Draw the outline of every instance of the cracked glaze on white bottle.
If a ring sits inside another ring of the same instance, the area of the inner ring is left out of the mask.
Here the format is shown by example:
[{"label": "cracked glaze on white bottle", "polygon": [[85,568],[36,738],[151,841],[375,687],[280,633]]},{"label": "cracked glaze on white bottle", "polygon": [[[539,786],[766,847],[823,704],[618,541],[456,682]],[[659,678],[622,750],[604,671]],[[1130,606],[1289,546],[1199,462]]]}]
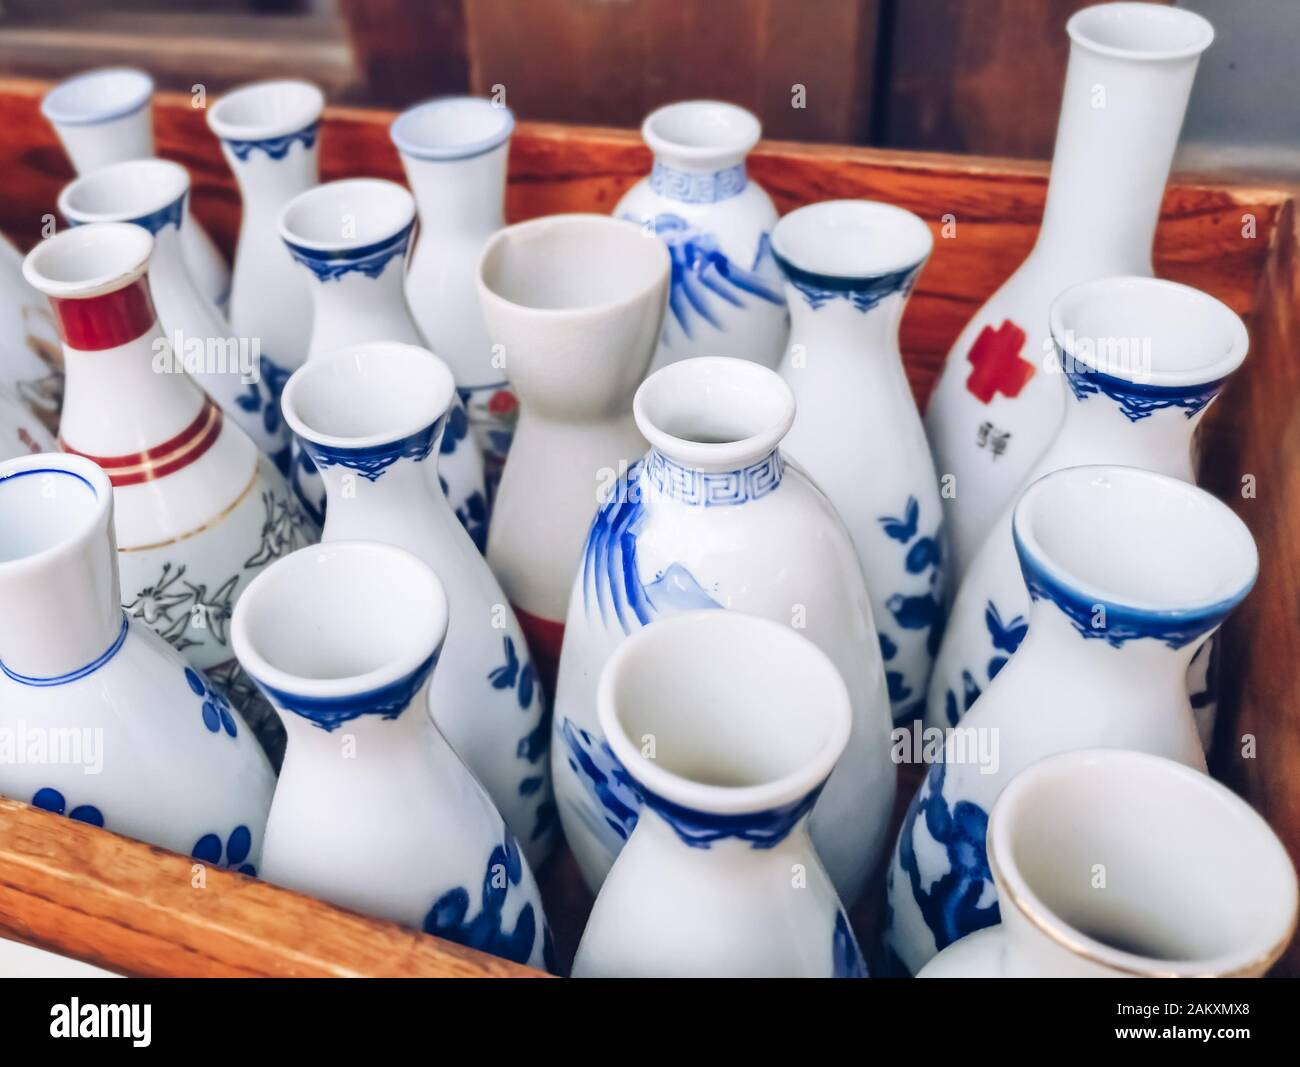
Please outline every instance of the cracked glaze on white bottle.
[{"label": "cracked glaze on white bottle", "polygon": [[796,397],[796,416],[782,446],[826,493],[850,530],[865,577],[880,641],[892,711],[898,721],[920,715],[947,604],[941,501],[928,443],[903,367],[898,334],[905,303],[930,253],[933,238],[922,219],[902,209],[868,201],[829,201],[794,210],[777,224],[771,245],[784,277],[792,321],[790,343],[778,369]]},{"label": "cracked glaze on white bottle", "polygon": [[428,685],[439,659],[449,617],[443,586],[427,564],[399,547],[367,541],[339,541],[294,552],[258,577],[237,606],[231,629],[239,659],[279,712],[290,738],[267,824],[262,873],[267,880],[366,914],[378,916],[520,963],[550,967],[550,942],[538,889],[526,859],[487,794],[426,714]]},{"label": "cracked glaze on white bottle", "polygon": [[[330,182],[302,193],[287,204],[280,218],[280,233],[295,262],[308,278],[313,309],[308,359],[357,344],[384,340],[419,346],[426,344],[409,310],[404,291],[405,266],[416,221],[415,200],[403,186],[385,180],[361,178]],[[457,395],[449,413],[441,441],[439,468],[428,468],[429,477],[440,477],[454,512],[481,551],[486,545],[488,516],[482,456],[475,441],[469,437],[466,412]],[[310,513],[323,517],[326,503],[323,483],[307,457],[299,451],[293,467],[293,486]]]},{"label": "cracked glaze on white bottle", "polygon": [[474,97],[446,97],[423,102],[401,113],[389,129],[419,209],[419,231],[407,272],[406,293],[412,314],[429,345],[452,371],[473,432],[484,457],[489,494],[495,493],[518,419],[518,401],[506,377],[503,361],[494,353],[477,294],[477,265],[486,241],[504,225],[506,167],[515,116],[501,103]]},{"label": "cracked glaze on white bottle", "polygon": [[1140,752],[1109,748],[1056,754],[1031,765],[1008,784],[988,815],[987,859],[1001,905],[1001,922],[965,937],[940,953],[917,975],[922,978],[1261,977],[1291,942],[1297,918],[1297,878],[1292,862],[1272,829],[1246,802],[1207,776],[1175,762]]},{"label": "cracked glaze on white bottle", "polygon": [[894,965],[912,974],[948,945],[999,920],[998,900],[984,846],[988,812],[1007,782],[1034,761],[1058,752],[1097,747],[1128,748],[1163,756],[1204,772],[1206,763],[1187,691],[1186,672],[1194,652],[1251,590],[1258,572],[1258,552],[1247,527],[1225,504],[1182,480],[1130,467],[1081,465],[1052,473],[1034,483],[1020,496],[1013,522],[1016,549],[1032,600],[1028,635],[957,729],[947,734],[941,761],[933,764],[905,814],[887,879],[888,906],[885,939]]},{"label": "cracked glaze on white bottle", "polygon": [[780,274],[771,255],[770,235],[778,216],[767,191],[747,177],[745,159],[762,134],[758,119],[744,108],[720,101],[696,100],[667,105],[651,113],[642,124],[642,137],[655,156],[651,174],[634,185],[614,208],[613,216],[637,221],[648,233],[657,233],[671,253],[673,265],[668,307],[651,371],[678,360],[704,355],[747,358],[774,368],[784,349],[789,326]]},{"label": "cracked glaze on white bottle", "polygon": [[619,648],[602,674],[598,699],[601,727],[614,759],[618,784],[644,799],[641,814],[593,906],[573,966],[574,977],[866,977],[866,967],[843,908],[807,832],[809,812],[848,740],[852,718],[847,689],[834,664],[813,644],[783,624],[736,612],[701,611],[680,615],[639,631]]},{"label": "cracked glaze on white bottle", "polygon": [[[1191,287],[1154,278],[1106,278],[1072,287],[1052,302],[1049,329],[1057,349],[1056,387],[1066,396],[1065,418],[1051,445],[1030,472],[1026,485],[1056,470],[1086,464],[1117,464],[1151,470],[1194,483],[1192,450],[1195,432],[1206,409],[1247,355],[1248,335],[1240,318],[1221,302]],[[1014,654],[1026,632],[1030,603],[1013,542],[1013,505],[1007,505],[967,570],[950,613],[930,687],[926,725],[952,727]],[[1189,673],[1189,687],[1203,740],[1207,747],[1213,734],[1215,695],[1207,674],[1214,641],[1202,645]]]},{"label": "cracked glaze on white bottle", "polygon": [[285,474],[289,468],[289,433],[263,373],[256,339],[234,337],[229,325],[197,291],[182,254],[190,184],[188,171],[171,161],[149,159],[110,164],[66,185],[59,196],[59,212],[75,226],[98,221],[134,223],[155,236],[149,271],[149,284],[161,328],[185,369]]},{"label": "cracked glaze on white bottle", "polygon": [[[77,173],[84,176],[113,163],[153,158],[154,146],[150,106],[154,83],[146,72],[130,68],[108,68],[84,72],[57,84],[42,100],[42,112],[52,125]],[[181,254],[199,292],[214,308],[225,309],[230,295],[231,271],[209,235],[190,214],[187,203],[181,241]]]},{"label": "cracked glaze on white bottle", "polygon": [[16,800],[191,856],[202,862],[256,874],[275,778],[266,758],[242,719],[207,679],[139,619],[129,618],[122,610],[114,529],[114,492],[106,473],[89,459],[65,454],[41,454],[0,464],[0,728],[8,754],[0,762],[0,792]]},{"label": "cracked glaze on white bottle", "polygon": [[627,637],[663,618],[697,609],[728,609],[766,617],[797,629],[827,654],[844,675],[854,716],[848,745],[811,815],[812,837],[841,898],[852,907],[883,850],[897,780],[890,752],[890,715],[881,654],[862,571],[848,531],[823,492],[778,449],[795,415],[793,395],[775,372],[745,360],[702,357],[671,364],[648,378],[635,395],[636,422],[651,445],[649,453],[621,476],[592,521],[571,593],[555,705],[552,764],[558,806],[568,842],[590,887],[599,887],[637,818],[638,804],[608,787],[608,750],[597,717],[597,684],[606,662]]},{"label": "cracked glaze on white bottle", "polygon": [[426,349],[389,342],[357,346],[314,357],[291,377],[282,397],[285,416],[322,476],[329,501],[322,540],[375,540],[404,547],[433,568],[445,587],[451,619],[440,665],[429,688],[429,706],[440,730],[488,791],[534,867],[543,860],[555,842],[556,821],[548,758],[549,730],[544,697],[522,633],[500,587],[480,552],[457,520],[433,475],[439,461],[437,450],[456,393],[452,375],[444,363]]},{"label": "cracked glaze on white bottle", "polygon": [[1063,398],[1049,368],[1053,355],[1047,327],[1049,303],[1066,287],[1106,275],[1152,275],[1151,247],[1163,192],[1200,54],[1213,40],[1211,24],[1191,11],[1156,4],[1108,3],[1080,10],[1067,24],[1071,48],[1046,204],[1039,236],[1029,256],[977,312],[954,343],[927,407],[925,422],[940,477],[955,475],[955,496],[943,499],[955,580],[960,580],[987,533],[1054,435],[1061,419]]}]

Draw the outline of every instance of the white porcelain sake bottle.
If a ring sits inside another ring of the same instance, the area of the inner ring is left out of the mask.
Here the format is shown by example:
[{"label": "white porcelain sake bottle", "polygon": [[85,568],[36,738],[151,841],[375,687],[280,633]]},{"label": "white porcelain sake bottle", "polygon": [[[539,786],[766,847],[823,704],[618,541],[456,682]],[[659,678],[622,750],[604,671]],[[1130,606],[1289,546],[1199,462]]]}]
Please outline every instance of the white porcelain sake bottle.
[{"label": "white porcelain sake bottle", "polygon": [[0,794],[221,866],[256,874],[274,783],[273,772],[252,733],[222,695],[177,652],[139,620],[122,612],[114,529],[114,490],[106,473],[90,460],[68,454],[42,454],[0,463],[0,755]]},{"label": "white porcelain sake bottle", "polygon": [[866,977],[866,967],[843,908],[808,834],[808,815],[849,737],[852,719],[848,693],[836,666],[817,647],[784,624],[736,612],[698,611],[674,617],[639,631],[620,647],[604,669],[598,697],[600,722],[619,784],[645,799],[638,819],[599,893],[573,963],[574,977]]},{"label": "white porcelain sake bottle", "polygon": [[604,735],[597,717],[597,684],[606,662],[627,637],[661,618],[696,609],[728,609],[766,617],[799,630],[833,660],[848,685],[853,721],[847,747],[812,813],[811,836],[841,898],[852,907],[883,850],[897,780],[889,749],[891,721],[879,643],[862,571],[848,531],[824,494],[778,448],[795,415],[793,395],[777,373],[746,360],[703,357],[673,363],[648,378],[635,395],[635,420],[652,449],[616,481],[592,522],[571,592],[555,704],[552,765],[558,806],[568,842],[590,887],[599,888],[635,821],[638,805],[621,791],[610,792]]},{"label": "white porcelain sake bottle", "polygon": [[887,881],[888,903],[885,943],[900,968],[912,974],[953,941],[998,921],[997,895],[984,846],[988,812],[1007,782],[1031,763],[1054,753],[1084,748],[1131,748],[1172,759],[1204,772],[1206,764],[1187,691],[1186,674],[1193,653],[1253,587],[1259,565],[1256,547],[1247,527],[1223,503],[1184,481],[1131,467],[1083,466],[1060,470],[1037,481],[1021,495],[1014,514],[1014,541],[1032,601],[1029,630],[1015,657],[1003,668],[958,729],[947,732],[940,761],[933,764],[905,815]]},{"label": "white porcelain sake bottle", "polygon": [[745,159],[762,134],[758,119],[747,110],[726,102],[700,100],[675,103],[653,111],[644,121],[641,135],[655,156],[652,172],[629,190],[614,209],[614,216],[633,220],[663,241],[672,255],[672,280],[668,310],[651,371],[677,360],[703,355],[743,357],[774,368],[785,347],[788,323],[780,275],[771,256],[770,234],[778,218],[769,195],[746,175]]},{"label": "white porcelain sake bottle", "polygon": [[924,430],[902,364],[898,334],[904,306],[933,244],[923,220],[899,207],[867,201],[829,201],[794,210],[778,223],[772,235],[773,252],[784,276],[792,320],[790,342],[778,368],[796,399],[796,417],[782,446],[812,477],[847,523],[865,575],[885,665],[891,707],[896,720],[905,721],[922,714],[932,661],[943,629],[947,593],[939,487]]},{"label": "white porcelain sake bottle", "polygon": [[427,688],[440,653],[448,621],[447,599],[434,571],[407,551],[384,543],[341,541],[300,550],[281,560],[252,583],[233,616],[232,633],[239,659],[282,716],[290,738],[268,821],[261,873],[267,880],[518,962],[549,967],[549,937],[538,891],[527,861],[489,798],[425,713]]},{"label": "white porcelain sake bottle", "polygon": [[[308,280],[313,307],[309,359],[362,342],[389,341],[417,345],[425,344],[407,306],[403,285],[405,263],[416,220],[415,203],[410,193],[397,183],[376,179],[352,179],[327,183],[298,195],[286,205],[280,219],[280,232],[288,250]],[[449,414],[441,440],[439,468],[429,468],[430,476],[441,477],[454,512],[481,550],[485,546],[488,516],[482,457],[476,442],[469,438],[467,417],[458,396]],[[324,516],[324,484],[307,459],[299,459],[293,471],[294,486],[311,514]]]},{"label": "white porcelain sake bottle", "polygon": [[[118,162],[153,158],[154,148],[150,103],[155,85],[147,73],[133,68],[107,68],[85,72],[60,82],[42,98],[41,111],[54,128],[75,170],[81,176]],[[181,255],[202,297],[216,308],[224,308],[230,296],[231,272],[222,255],[204,229],[191,217],[187,203],[181,234]]]},{"label": "white porcelain sake bottle", "polygon": [[1259,977],[1269,970],[1290,942],[1297,918],[1297,878],[1292,862],[1272,829],[1246,802],[1207,776],[1175,762],[1141,752],[1104,748],[1056,754],[1031,765],[1008,783],[989,814],[986,850],[999,901],[1000,923],[956,941],[927,964],[917,977],[1062,977]]},{"label": "white porcelain sake bottle", "polygon": [[[62,402],[63,382],[61,346],[47,302],[28,285],[22,275],[23,255],[0,233],[0,393],[7,397],[2,403],[9,413],[1,417],[10,429],[0,432],[10,455],[52,450]],[[17,405],[27,408],[26,412],[14,410]]]},{"label": "white porcelain sake bottle", "polygon": [[234,336],[230,326],[197,291],[181,254],[190,182],[187,170],[175,163],[151,158],[107,165],[69,183],[59,195],[59,212],[73,225],[99,221],[134,223],[154,235],[154,250],[150,260],[149,285],[162,331],[187,371],[285,475],[289,470],[289,435],[268,382],[262,376],[259,339]]},{"label": "white porcelain sake bottle", "polygon": [[406,275],[406,296],[419,330],[453,373],[476,440],[483,454],[489,497],[495,493],[518,418],[518,402],[500,360],[495,358],[476,292],[477,263],[487,239],[504,225],[503,210],[507,160],[515,116],[503,103],[472,97],[448,97],[423,102],[401,113],[389,129],[419,209],[419,231]]},{"label": "white porcelain sake bottle", "polygon": [[[1193,483],[1192,438],[1205,410],[1246,356],[1249,338],[1242,320],[1221,302],[1191,287],[1148,277],[1106,278],[1069,288],[1051,304],[1050,331],[1058,352],[1052,385],[1066,395],[1065,417],[1051,445],[1030,471],[1026,485],[1056,470],[1086,464],[1115,464],[1140,467]],[[941,727],[955,725],[1014,653],[1025,635],[1030,604],[1013,540],[1012,504],[1007,505],[967,570],[949,616],[929,692],[926,724]],[[1213,703],[1203,671],[1209,651],[1198,653],[1199,677],[1189,679],[1200,730],[1207,745],[1213,732]]]},{"label": "white porcelain sake bottle", "polygon": [[425,348],[379,341],[315,356],[292,376],[283,393],[284,415],[323,478],[329,503],[322,540],[372,540],[398,545],[424,560],[440,577],[449,600],[450,622],[440,666],[430,685],[429,704],[439,729],[485,787],[535,867],[553,847],[558,827],[550,781],[548,752],[549,728],[544,697],[523,635],[489,566],[458,521],[436,480],[439,440],[455,401],[455,384],[446,365]]},{"label": "white porcelain sake bottle", "polygon": [[1027,259],[976,313],[953,344],[925,415],[939,477],[954,476],[954,495],[943,500],[956,580],[960,580],[987,533],[1052,438],[1061,418],[1063,398],[1050,370],[1053,354],[1046,321],[1050,302],[1072,284],[1110,275],[1152,275],[1151,247],[1162,196],[1200,54],[1210,45],[1214,30],[1204,18],[1188,10],[1160,4],[1108,3],[1080,10],[1067,23],[1071,49],[1044,216],[1036,244]]},{"label": "white porcelain sake bottle", "polygon": [[62,450],[92,459],[108,473],[113,489],[123,606],[129,615],[144,621],[222,687],[275,757],[275,719],[239,670],[229,643],[230,612],[249,580],[271,560],[319,537],[316,528],[301,514],[283,477],[249,439],[180,367],[157,323],[146,278],[154,241],[147,229],[133,224],[94,222],[58,233],[37,244],[23,264],[27,281],[48,297],[63,337],[67,385],[59,439]]},{"label": "white porcelain sake bottle", "polygon": [[238,184],[242,201],[241,223],[232,276],[228,316],[235,336],[259,338],[264,378],[278,407],[280,393],[290,373],[306,360],[311,332],[312,306],[307,281],[283,245],[277,225],[282,207],[299,192],[318,184],[319,125],[325,97],[316,86],[297,80],[276,80],[252,84],[227,93],[208,108],[208,125],[221,142],[223,154]]},{"label": "white porcelain sake bottle", "polygon": [[537,219],[506,228],[489,240],[479,265],[479,292],[490,336],[505,356],[506,372],[522,403],[515,441],[498,489],[486,554],[524,629],[548,693],[553,692],[569,596],[593,513],[620,472],[646,450],[632,416],[632,397],[648,366],[662,322],[670,272],[669,255],[661,243],[646,239],[632,224],[597,215],[562,215]]}]

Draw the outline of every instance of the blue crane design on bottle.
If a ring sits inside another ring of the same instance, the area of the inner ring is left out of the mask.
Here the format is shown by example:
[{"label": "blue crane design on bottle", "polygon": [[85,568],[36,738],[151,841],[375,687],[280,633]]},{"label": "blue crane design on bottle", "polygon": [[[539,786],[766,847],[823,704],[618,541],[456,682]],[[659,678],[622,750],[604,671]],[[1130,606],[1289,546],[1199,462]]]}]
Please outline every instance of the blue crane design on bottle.
[{"label": "blue crane design on bottle", "polygon": [[[765,233],[761,236],[754,262],[748,269],[734,263],[721,251],[716,236],[694,226],[679,214],[659,213],[650,221],[656,235],[667,244],[671,260],[669,311],[687,338],[692,338],[701,323],[718,330],[725,329],[717,315],[718,302],[737,308],[747,307],[746,298],[754,298],[779,307],[785,304],[771,249],[769,236]],[[642,222],[637,217],[628,215],[633,222]]]}]

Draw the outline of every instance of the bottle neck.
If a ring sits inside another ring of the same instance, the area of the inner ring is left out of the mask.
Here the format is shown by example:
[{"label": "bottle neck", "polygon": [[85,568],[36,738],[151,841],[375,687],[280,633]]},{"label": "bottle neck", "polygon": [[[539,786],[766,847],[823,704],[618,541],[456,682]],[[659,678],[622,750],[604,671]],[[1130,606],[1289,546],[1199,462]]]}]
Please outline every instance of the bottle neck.
[{"label": "bottle neck", "polygon": [[403,164],[417,204],[422,239],[431,242],[455,236],[484,239],[504,225],[504,196],[508,147],[506,143],[480,155],[464,159],[440,161],[423,160],[403,155]]},{"label": "bottle neck", "polygon": [[1035,256],[1062,260],[1074,277],[1107,274],[1151,274],[1151,241],[1198,60],[1145,62],[1102,56],[1076,44],[1071,49],[1046,205]]},{"label": "bottle neck", "polygon": [[356,344],[380,340],[418,345],[425,343],[409,310],[404,291],[406,254],[411,234],[409,229],[396,239],[384,242],[382,248],[360,249],[326,258],[305,254],[299,249],[290,249],[307,274],[314,308],[310,356]]},{"label": "bottle neck", "polygon": [[649,187],[659,196],[685,204],[710,204],[728,200],[741,194],[748,183],[744,154],[722,154],[707,160],[686,160],[667,154],[656,154],[648,180]]},{"label": "bottle neck", "polygon": [[250,215],[257,216],[263,223],[274,227],[278,226],[278,212],[289,199],[319,183],[317,124],[283,137],[256,141],[222,141],[224,154],[240,188],[246,226]]},{"label": "bottle neck", "polygon": [[819,358],[829,359],[898,354],[898,333],[906,301],[905,293],[897,289],[892,292],[877,292],[867,288],[841,291],[819,290],[814,287],[787,282],[785,289],[791,316],[791,345],[803,344],[810,364]]},{"label": "bottle neck", "polygon": [[747,456],[737,456],[736,465],[705,470],[685,464],[652,447],[645,458],[641,470],[641,492],[652,502],[670,502],[689,507],[711,507],[741,505],[767,496],[779,489],[783,481],[786,465],[780,449],[775,449],[747,463]]}]

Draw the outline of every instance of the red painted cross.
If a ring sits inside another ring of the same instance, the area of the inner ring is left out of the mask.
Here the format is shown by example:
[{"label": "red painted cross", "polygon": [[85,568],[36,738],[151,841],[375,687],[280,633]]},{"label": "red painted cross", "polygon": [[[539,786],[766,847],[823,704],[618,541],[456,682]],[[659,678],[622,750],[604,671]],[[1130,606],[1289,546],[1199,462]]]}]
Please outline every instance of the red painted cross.
[{"label": "red painted cross", "polygon": [[967,356],[973,368],[966,384],[967,389],[984,404],[989,404],[997,392],[1014,399],[1035,373],[1035,366],[1019,356],[1026,339],[1025,332],[1009,320],[1005,320],[996,331],[986,325],[978,335]]}]

